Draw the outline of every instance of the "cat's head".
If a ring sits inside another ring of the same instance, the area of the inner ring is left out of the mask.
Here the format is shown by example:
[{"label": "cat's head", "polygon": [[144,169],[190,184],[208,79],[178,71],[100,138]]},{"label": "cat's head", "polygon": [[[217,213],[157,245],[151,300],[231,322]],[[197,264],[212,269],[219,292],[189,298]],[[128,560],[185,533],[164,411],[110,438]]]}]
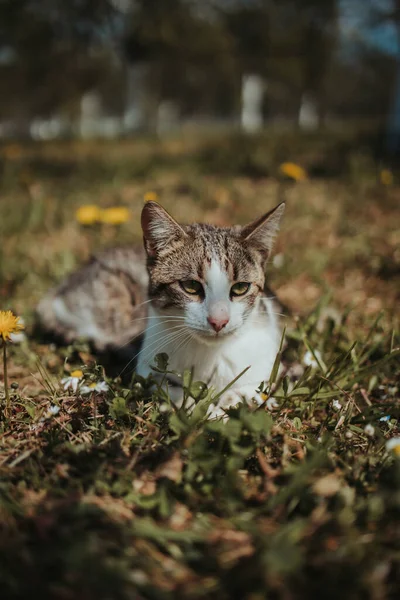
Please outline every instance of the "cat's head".
[{"label": "cat's head", "polygon": [[205,341],[221,338],[238,330],[246,322],[263,290],[265,264],[270,254],[284,208],[283,203],[247,226],[237,226],[224,228],[203,224],[180,225],[156,202],[147,202],[143,209],[141,219],[150,281],[149,296],[158,312],[183,317],[185,324],[196,337]]}]

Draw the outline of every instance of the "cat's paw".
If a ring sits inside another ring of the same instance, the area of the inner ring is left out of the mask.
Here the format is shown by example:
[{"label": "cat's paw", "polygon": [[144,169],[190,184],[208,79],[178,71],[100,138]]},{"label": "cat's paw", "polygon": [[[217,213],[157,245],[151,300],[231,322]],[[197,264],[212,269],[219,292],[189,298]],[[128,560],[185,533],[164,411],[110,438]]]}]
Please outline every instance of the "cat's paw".
[{"label": "cat's paw", "polygon": [[244,402],[250,406],[255,408],[260,406],[265,403],[265,400],[261,394],[255,391],[254,386],[245,386],[236,390],[230,390],[223,395],[218,401],[217,405],[211,403],[207,414],[209,419],[223,418],[225,421],[228,417],[225,410],[233,408]]}]

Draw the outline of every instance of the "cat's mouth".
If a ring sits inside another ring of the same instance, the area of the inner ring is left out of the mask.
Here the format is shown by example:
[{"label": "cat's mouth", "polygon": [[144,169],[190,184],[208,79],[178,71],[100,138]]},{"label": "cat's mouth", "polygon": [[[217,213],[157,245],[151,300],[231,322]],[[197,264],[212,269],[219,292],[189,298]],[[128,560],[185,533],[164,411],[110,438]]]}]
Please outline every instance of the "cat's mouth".
[{"label": "cat's mouth", "polygon": [[231,329],[226,332],[223,328],[221,331],[217,332],[210,330],[191,329],[191,331],[193,336],[199,341],[206,344],[208,343],[212,344],[226,339],[235,333],[236,329]]}]

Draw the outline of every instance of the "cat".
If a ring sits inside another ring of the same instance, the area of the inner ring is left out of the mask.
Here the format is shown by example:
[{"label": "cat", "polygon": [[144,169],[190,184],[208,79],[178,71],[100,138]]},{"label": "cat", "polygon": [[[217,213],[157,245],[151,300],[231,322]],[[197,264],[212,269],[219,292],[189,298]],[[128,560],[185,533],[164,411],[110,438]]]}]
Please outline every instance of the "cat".
[{"label": "cat", "polygon": [[[220,391],[249,366],[246,371],[209,411],[210,418],[224,416],[225,410],[244,401],[259,404],[264,400],[256,391],[261,382],[267,380],[274,364],[281,337],[275,303],[265,284],[265,269],[284,210],[284,202],[246,226],[220,227],[204,224],[180,225],[157,202],[146,202],[141,217],[146,264],[143,255],[135,248],[123,248],[105,251],[80,270],[69,277],[39,303],[37,314],[43,329],[68,342],[80,337],[88,338],[99,352],[107,348],[124,349],[126,361],[137,359],[136,372],[145,377],[153,373],[154,356],[165,352],[169,358],[168,369],[180,372],[191,368],[194,377]],[[170,376],[170,397],[179,406],[182,402],[182,391],[178,378]]]}]

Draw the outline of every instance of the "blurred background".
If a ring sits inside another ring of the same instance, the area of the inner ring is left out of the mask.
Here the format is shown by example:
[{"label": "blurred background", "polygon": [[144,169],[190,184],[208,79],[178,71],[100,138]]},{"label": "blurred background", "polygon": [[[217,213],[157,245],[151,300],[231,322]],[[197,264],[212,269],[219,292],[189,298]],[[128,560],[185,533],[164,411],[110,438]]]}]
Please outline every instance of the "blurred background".
[{"label": "blurred background", "polygon": [[0,0],[0,299],[3,304],[29,314],[44,291],[101,247],[141,241],[139,218],[144,197],[156,198],[181,221],[204,220],[221,225],[246,222],[286,198],[288,208],[270,276],[282,299],[298,312],[310,309],[329,290],[340,309],[352,302],[369,315],[397,305],[400,269],[397,159],[400,147],[400,2],[393,0],[109,0]]},{"label": "blurred background", "polygon": [[1,0],[0,5],[0,139],[21,138],[39,140],[76,137],[86,138],[95,136],[109,138],[144,132],[163,134],[190,126],[227,128],[237,126],[248,132],[256,132],[263,128],[317,130],[322,127],[345,127],[361,123],[382,134],[386,129],[388,150],[395,150],[400,107],[396,85],[400,29],[400,3],[395,0],[71,0]]}]

